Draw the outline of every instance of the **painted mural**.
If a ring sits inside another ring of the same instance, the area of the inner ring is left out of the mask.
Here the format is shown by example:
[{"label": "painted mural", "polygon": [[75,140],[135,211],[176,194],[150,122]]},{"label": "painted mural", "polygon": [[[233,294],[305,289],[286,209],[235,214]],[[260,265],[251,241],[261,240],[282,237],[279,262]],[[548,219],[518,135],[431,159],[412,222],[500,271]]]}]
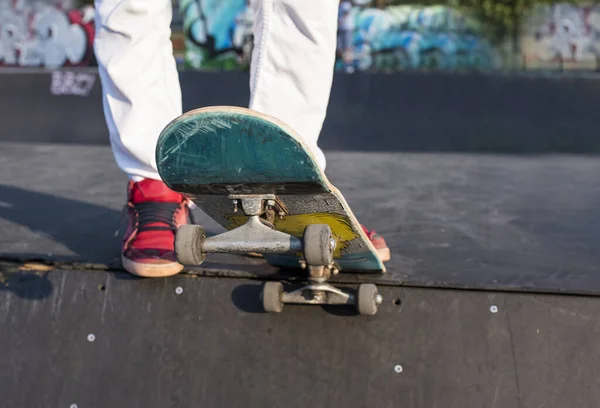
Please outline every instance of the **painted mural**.
[{"label": "painted mural", "polygon": [[[535,6],[520,20],[521,34],[515,42],[508,38],[503,44],[494,43],[486,34],[492,32],[474,14],[446,6],[399,5],[377,8],[368,0],[341,0],[339,8],[336,70],[346,72],[392,72],[404,70],[489,70],[514,68],[528,70],[547,69],[572,69],[596,71],[600,68],[600,6],[562,3]],[[81,0],[0,0],[0,67],[38,67],[50,69],[96,65],[93,50],[94,30],[94,9],[89,0],[85,6]],[[174,50],[178,63],[183,69],[202,70],[248,70],[253,44],[254,17],[248,0],[173,0],[174,22],[172,26]],[[513,43],[518,43],[519,50],[512,49]]]},{"label": "painted mural", "polygon": [[550,5],[537,5],[523,21],[520,47],[527,68],[532,69],[539,68],[584,69],[598,69],[600,57],[600,6],[578,6],[566,3]]},{"label": "painted mural", "polygon": [[21,67],[39,67],[52,69],[67,66],[84,66],[93,65],[94,61],[93,49],[94,27],[94,9],[90,6],[79,8],[74,8],[73,2],[61,0],[5,0],[0,2],[0,66]]},{"label": "painted mural", "polygon": [[216,69],[220,70],[247,69],[249,65],[251,53],[253,46],[253,14],[247,0],[179,0],[179,10],[183,18],[183,28],[185,48],[184,63],[186,67],[194,69]]},{"label": "painted mural", "polygon": [[494,46],[483,35],[482,25],[474,16],[446,6],[393,6],[383,9],[353,6],[350,1],[341,1],[338,25],[338,55],[336,68],[350,72],[359,71],[393,71],[409,69],[481,69],[486,70],[502,66],[502,61]]},{"label": "painted mural", "polygon": [[[359,2],[340,1],[338,26],[338,47],[336,69],[348,72],[361,71],[393,71],[407,69],[459,69],[463,68],[488,69],[501,65],[501,60],[488,40],[481,34],[480,23],[473,17],[444,6],[394,6],[380,9],[363,5]],[[254,19],[247,0],[180,0],[179,9],[183,17],[183,29],[185,37],[185,66],[194,69],[248,69],[253,43],[252,27]]]}]

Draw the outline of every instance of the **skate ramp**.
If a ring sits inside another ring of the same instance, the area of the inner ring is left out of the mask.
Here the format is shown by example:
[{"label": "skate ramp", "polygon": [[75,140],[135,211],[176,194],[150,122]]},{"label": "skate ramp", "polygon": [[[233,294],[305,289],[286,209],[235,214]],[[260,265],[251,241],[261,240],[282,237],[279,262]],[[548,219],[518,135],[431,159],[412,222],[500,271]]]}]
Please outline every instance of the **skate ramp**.
[{"label": "skate ramp", "polygon": [[380,289],[385,301],[374,318],[342,313],[340,309],[286,305],[280,314],[263,314],[258,299],[262,283],[252,279],[179,276],[157,280],[133,279],[125,273],[93,270],[47,270],[32,264],[2,264],[0,288],[0,378],[2,407],[164,407],[168,406],[251,407],[380,407],[595,407],[600,397],[598,339],[600,328],[597,317],[600,305],[596,297],[434,289],[385,286]]},{"label": "skate ramp", "polygon": [[[386,274],[376,279],[381,284],[597,295],[600,291],[600,252],[596,249],[600,238],[600,160],[594,157],[568,156],[520,156],[327,152],[329,178],[343,193],[359,221],[385,237],[393,255]],[[38,260],[57,264],[67,263],[113,270],[120,269],[120,232],[124,226],[121,212],[126,198],[126,178],[115,165],[110,149],[104,146],[44,145],[1,143],[0,226],[5,233],[0,236],[0,258],[18,261]],[[194,275],[264,278],[280,273],[256,258],[213,254],[202,266],[188,269]],[[204,226],[209,234],[221,233],[223,229],[200,211],[195,210],[196,221]],[[356,282],[363,278],[350,275],[335,277],[340,282]]]},{"label": "skate ramp", "polygon": [[[385,237],[393,254],[385,276],[340,275],[333,282],[354,288],[359,281],[378,283],[384,300],[376,317],[359,316],[348,308],[286,305],[281,314],[263,314],[259,296],[263,283],[278,278],[291,287],[300,284],[288,271],[280,271],[255,258],[226,255],[211,256],[204,264],[167,279],[136,279],[122,270],[119,259],[120,218],[125,198],[126,177],[116,167],[109,146],[46,143],[0,142],[0,367],[0,407],[119,407],[212,406],[284,407],[326,406],[337,407],[595,407],[600,399],[599,344],[600,281],[598,271],[600,160],[592,155],[505,155],[452,153],[360,152],[327,150],[329,179],[341,190],[360,221]],[[220,232],[218,225],[196,210],[196,218],[211,234]]]}]

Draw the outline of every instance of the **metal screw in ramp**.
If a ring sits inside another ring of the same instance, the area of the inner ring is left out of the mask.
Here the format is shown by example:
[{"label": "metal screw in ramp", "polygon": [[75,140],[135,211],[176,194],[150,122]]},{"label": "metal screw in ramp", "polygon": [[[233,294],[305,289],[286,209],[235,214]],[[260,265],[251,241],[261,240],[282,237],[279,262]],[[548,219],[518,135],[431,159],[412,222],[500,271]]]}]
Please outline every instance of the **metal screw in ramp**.
[{"label": "metal screw in ramp", "polygon": [[497,313],[498,311],[498,307],[496,305],[492,305],[491,307],[490,305],[490,312],[493,313]]},{"label": "metal screw in ramp", "polygon": [[183,288],[179,286],[179,288],[178,286],[175,290],[175,293],[178,294],[178,295],[183,293]]},{"label": "metal screw in ramp", "polygon": [[69,408],[78,408],[77,404],[71,404]]},{"label": "metal screw in ramp", "polygon": [[401,365],[397,365],[394,367],[394,371],[397,373],[402,373],[403,371],[403,367]]},{"label": "metal screw in ramp", "polygon": [[87,340],[90,342],[94,342],[95,340],[95,336],[94,334],[90,334],[87,336]]}]

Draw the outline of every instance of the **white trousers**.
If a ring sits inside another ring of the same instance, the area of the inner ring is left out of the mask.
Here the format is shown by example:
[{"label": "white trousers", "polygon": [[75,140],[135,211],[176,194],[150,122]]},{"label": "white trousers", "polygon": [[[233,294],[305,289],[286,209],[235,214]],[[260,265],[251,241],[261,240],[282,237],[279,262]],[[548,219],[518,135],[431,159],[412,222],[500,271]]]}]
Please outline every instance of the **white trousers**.
[{"label": "white trousers", "polygon": [[[172,13],[172,0],[96,0],[96,33],[94,45],[103,91],[103,106],[114,156],[119,167],[133,179],[149,178],[160,179],[156,169],[155,150],[159,134],[170,121],[182,114],[181,90],[170,38]],[[325,158],[317,143],[327,109],[333,75],[336,43],[338,0],[251,0],[255,11],[254,46],[251,64],[249,108],[276,117],[294,128],[316,155],[321,166],[325,168]],[[201,93],[203,89],[193,90]]]}]

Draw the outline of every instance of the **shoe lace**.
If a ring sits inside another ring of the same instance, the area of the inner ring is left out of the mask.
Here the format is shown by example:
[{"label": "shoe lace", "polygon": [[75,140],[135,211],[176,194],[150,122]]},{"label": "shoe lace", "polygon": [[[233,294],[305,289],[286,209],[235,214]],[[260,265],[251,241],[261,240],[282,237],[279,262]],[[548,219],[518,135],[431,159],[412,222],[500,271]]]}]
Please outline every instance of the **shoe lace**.
[{"label": "shoe lace", "polygon": [[[140,208],[140,206],[147,207],[149,206],[140,204],[134,206],[134,205],[130,203],[123,206],[117,226],[114,235],[116,239],[126,226],[125,222],[129,208],[132,207],[136,210]],[[164,208],[164,211],[157,211],[165,216],[160,217],[165,219],[168,211],[170,216],[168,223],[167,224],[171,227],[162,227],[167,230],[174,226],[173,219],[177,208],[173,209],[174,207],[178,207],[178,204],[172,203],[153,203],[149,202],[144,204],[155,204],[149,207],[156,207],[156,204],[171,204],[168,208]],[[152,216],[144,216],[143,224],[146,224],[156,222],[164,222],[162,221],[156,221]],[[190,223],[195,224],[195,218],[192,212],[189,210],[188,217]],[[154,229],[155,227],[144,226],[143,230]],[[138,227],[142,224],[140,221],[140,217],[138,217]],[[144,211],[144,214],[150,214],[150,212]]]},{"label": "shoe lace", "polygon": [[[177,227],[175,223],[175,214],[179,208],[179,203],[147,202],[134,205],[133,208],[137,216],[137,222],[136,224],[138,232],[154,230],[167,230],[176,231]],[[150,224],[158,224],[156,223],[164,225],[156,225],[150,226]]]}]

